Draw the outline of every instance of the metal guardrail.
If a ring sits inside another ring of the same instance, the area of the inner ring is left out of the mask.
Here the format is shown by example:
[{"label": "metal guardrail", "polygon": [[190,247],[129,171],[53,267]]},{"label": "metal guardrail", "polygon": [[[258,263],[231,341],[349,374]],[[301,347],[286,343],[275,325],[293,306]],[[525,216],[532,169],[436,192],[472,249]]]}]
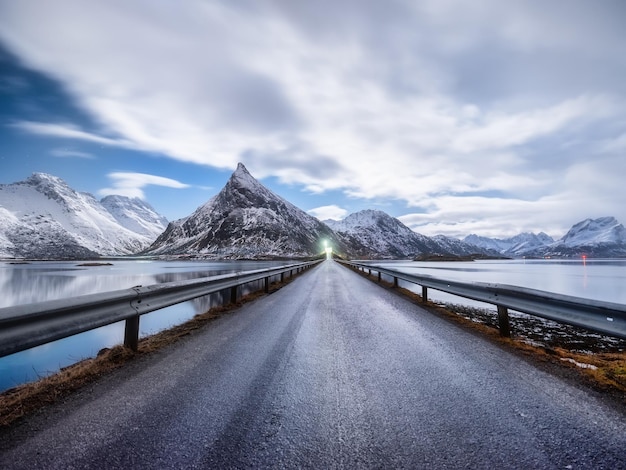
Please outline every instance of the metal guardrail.
[{"label": "metal guardrail", "polygon": [[582,298],[515,286],[490,283],[471,283],[440,279],[425,275],[414,275],[365,263],[341,261],[343,264],[352,266],[360,270],[376,271],[380,282],[382,273],[393,278],[394,286],[398,287],[398,279],[422,286],[422,301],[426,302],[429,288],[470,299],[492,304],[497,306],[500,335],[510,337],[510,327],[508,313],[509,309],[612,336],[626,339],[626,305]]},{"label": "metal guardrail", "polygon": [[237,287],[248,283],[263,280],[266,293],[271,278],[280,275],[283,282],[285,273],[293,274],[311,267],[320,260],[271,268],[183,281],[178,281],[147,286],[137,286],[129,289],[79,296],[68,299],[63,299],[9,307],[0,309],[0,358],[4,356],[120,321],[126,320],[124,344],[132,349],[137,351],[139,332],[139,319],[141,315],[166,307],[219,291],[230,289],[230,302],[235,303],[237,299]]}]

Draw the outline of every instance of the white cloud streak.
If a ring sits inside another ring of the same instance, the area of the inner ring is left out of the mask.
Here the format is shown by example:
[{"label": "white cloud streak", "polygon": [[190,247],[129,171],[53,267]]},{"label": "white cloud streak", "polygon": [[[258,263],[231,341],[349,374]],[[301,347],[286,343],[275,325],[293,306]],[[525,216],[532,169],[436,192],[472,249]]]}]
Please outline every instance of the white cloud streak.
[{"label": "white cloud streak", "polygon": [[50,153],[54,156],[60,158],[72,158],[87,159],[92,160],[96,158],[93,154],[86,152],[63,148],[59,148],[57,149],[53,149]]},{"label": "white cloud streak", "polygon": [[336,205],[327,205],[308,210],[307,212],[315,217],[319,220],[340,220],[348,215],[348,211]]},{"label": "white cloud streak", "polygon": [[132,148],[138,148],[137,145],[127,140],[120,140],[103,137],[99,135],[87,132],[80,129],[75,125],[70,123],[48,123],[28,121],[18,121],[11,124],[11,126],[22,131],[38,135],[90,142],[108,146]]},{"label": "white cloud streak", "polygon": [[159,176],[142,173],[124,172],[112,172],[107,175],[113,182],[112,188],[104,188],[98,191],[98,194],[102,196],[113,195],[120,195],[134,198],[145,199],[143,188],[149,185],[153,185],[178,189],[188,188],[190,186],[173,179]]},{"label": "white cloud streak", "polygon": [[[408,208],[404,220],[425,233],[461,234],[474,229],[494,234],[531,229],[544,221],[556,231],[591,214],[584,212],[601,206],[626,219],[626,210],[611,202],[626,198],[625,186],[618,183],[608,204],[602,186],[613,181],[611,169],[623,155],[626,126],[624,73],[626,33],[620,20],[624,5],[609,2],[604,10],[579,0],[550,2],[490,0],[479,5],[458,0],[389,1],[382,8],[380,2],[269,2],[260,6],[191,0],[184,5],[154,4],[142,1],[85,3],[78,0],[50,2],[25,1],[0,3],[0,38],[29,65],[59,80],[101,127],[98,133],[87,132],[72,124],[18,122],[13,126],[29,133],[157,152],[181,161],[232,169],[242,160],[257,177],[273,176],[316,193],[338,190],[353,198],[401,200]],[[594,184],[580,185],[580,168],[599,179]],[[128,185],[128,193],[141,194],[141,185]],[[614,156],[601,164],[597,163],[601,154]],[[578,145],[562,150],[574,137]]]}]

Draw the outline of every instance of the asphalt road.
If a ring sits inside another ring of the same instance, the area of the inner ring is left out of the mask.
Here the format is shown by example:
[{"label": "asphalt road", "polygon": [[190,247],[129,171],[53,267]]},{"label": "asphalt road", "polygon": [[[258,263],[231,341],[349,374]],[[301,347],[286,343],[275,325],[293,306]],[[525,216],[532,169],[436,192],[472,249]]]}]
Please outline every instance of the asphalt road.
[{"label": "asphalt road", "polygon": [[433,315],[331,261],[326,261],[274,294],[259,299],[212,323],[203,331],[159,353],[141,359],[9,432],[0,433],[0,468],[132,468],[417,468],[568,468],[611,469],[626,468],[626,413],[604,403],[592,392],[555,377],[471,333]]}]

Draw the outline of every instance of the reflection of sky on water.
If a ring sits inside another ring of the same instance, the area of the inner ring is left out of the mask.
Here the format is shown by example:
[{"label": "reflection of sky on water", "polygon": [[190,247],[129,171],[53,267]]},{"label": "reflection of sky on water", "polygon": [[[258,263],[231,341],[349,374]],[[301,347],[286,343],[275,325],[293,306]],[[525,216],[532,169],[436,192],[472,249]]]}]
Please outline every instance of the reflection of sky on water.
[{"label": "reflection of sky on water", "polygon": [[[25,304],[94,293],[125,289],[139,285],[150,285],[264,268],[285,264],[276,262],[201,262],[193,261],[185,262],[141,261],[115,260],[112,266],[79,267],[76,262],[43,262],[15,265],[4,263],[0,264],[0,307]],[[51,373],[82,359],[95,356],[100,349],[113,346],[123,341],[124,323],[120,322],[5,357],[0,359],[0,391]],[[144,337],[188,320],[196,314],[204,312],[230,298],[228,292],[218,292],[141,316],[140,323],[140,336]],[[243,295],[254,288],[261,288],[261,283],[254,286],[245,286]]]},{"label": "reflection of sky on water", "polygon": [[[470,282],[478,282],[506,284],[585,298],[622,304],[626,304],[626,260],[493,260],[466,262],[382,262],[376,264],[418,275],[427,275],[438,278]],[[491,306],[429,289],[429,299],[446,302],[485,307]],[[421,288],[409,283],[402,283],[402,286],[421,294]]]},{"label": "reflection of sky on water", "polygon": [[203,262],[191,261],[184,263],[179,262],[171,263],[163,261],[139,261],[115,260],[112,266],[78,266],[82,263],[72,262],[42,262],[27,264],[18,264],[0,263],[0,308],[10,306],[56,299],[68,298],[80,295],[130,288],[139,285],[150,285],[159,283],[190,279],[274,266],[281,263],[271,262],[242,262],[238,261],[222,262]]}]

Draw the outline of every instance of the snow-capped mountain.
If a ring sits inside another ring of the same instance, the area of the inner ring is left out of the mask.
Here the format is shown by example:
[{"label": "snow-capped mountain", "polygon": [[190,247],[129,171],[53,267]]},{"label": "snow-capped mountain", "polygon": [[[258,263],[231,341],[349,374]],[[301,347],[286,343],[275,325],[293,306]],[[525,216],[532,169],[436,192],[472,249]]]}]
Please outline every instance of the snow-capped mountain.
[{"label": "snow-capped mountain", "polygon": [[467,236],[463,241],[485,248],[495,249],[505,256],[522,257],[578,257],[584,255],[595,257],[626,257],[626,228],[613,217],[604,217],[596,219],[587,219],[577,223],[560,239],[556,240],[542,232],[538,234],[525,233],[506,239],[494,239],[472,235]]},{"label": "snow-capped mountain", "polygon": [[346,247],[327,226],[271,191],[253,178],[241,162],[222,190],[188,217],[170,223],[164,233],[146,250],[145,254],[201,256],[215,258],[250,258],[307,257],[320,254],[324,249],[324,239],[330,244],[335,252],[345,253]]},{"label": "snow-capped mountain", "polygon": [[464,256],[478,253],[485,254],[484,250],[444,236],[428,237],[415,232],[395,218],[380,210],[365,210],[351,214],[340,221],[329,220],[324,222],[338,233],[352,249],[357,257],[386,259],[413,258],[420,255],[449,255]]},{"label": "snow-capped mountain", "polygon": [[[54,259],[59,258],[85,258],[106,255],[132,254],[145,248],[157,236],[139,233],[122,226],[108,210],[90,194],[77,192],[71,188],[60,178],[43,173],[35,173],[25,181],[0,186],[0,256],[9,257]],[[130,209],[127,217],[134,218],[130,214]],[[157,231],[156,224],[153,231]],[[127,207],[133,204],[129,202]]]},{"label": "snow-capped mountain", "polygon": [[156,239],[165,229],[168,224],[168,220],[163,216],[156,212],[155,209],[146,202],[138,198],[130,198],[118,195],[111,195],[103,198],[100,202],[113,216],[120,225],[138,234],[144,235],[152,240]]},{"label": "snow-capped mountain", "polygon": [[410,258],[424,252],[438,251],[438,247],[429,238],[414,232],[398,220],[379,210],[364,210],[349,215],[340,221],[326,221],[324,222],[340,235],[352,248],[357,257],[370,258]]},{"label": "snow-capped mountain", "polygon": [[604,244],[622,244],[626,243],[626,230],[622,224],[617,221],[614,217],[605,217],[596,219],[587,219],[575,224],[558,243],[570,247],[584,246]]},{"label": "snow-capped mountain", "polygon": [[520,257],[536,251],[554,243],[554,239],[548,235],[542,232],[538,234],[526,232],[506,239],[491,238],[479,236],[474,234],[468,236],[463,239],[464,242],[473,245],[486,249],[495,251],[505,256]]},{"label": "snow-capped mountain", "polygon": [[626,228],[613,217],[603,217],[596,219],[586,219],[577,223],[559,240],[552,244],[542,253],[544,256],[563,257],[579,256],[584,255],[596,257],[626,257]]},{"label": "snow-capped mountain", "polygon": [[464,257],[476,255],[482,255],[492,257],[497,257],[501,254],[498,251],[482,247],[454,238],[442,235],[437,235],[432,238],[441,248],[444,252],[458,256]]}]

